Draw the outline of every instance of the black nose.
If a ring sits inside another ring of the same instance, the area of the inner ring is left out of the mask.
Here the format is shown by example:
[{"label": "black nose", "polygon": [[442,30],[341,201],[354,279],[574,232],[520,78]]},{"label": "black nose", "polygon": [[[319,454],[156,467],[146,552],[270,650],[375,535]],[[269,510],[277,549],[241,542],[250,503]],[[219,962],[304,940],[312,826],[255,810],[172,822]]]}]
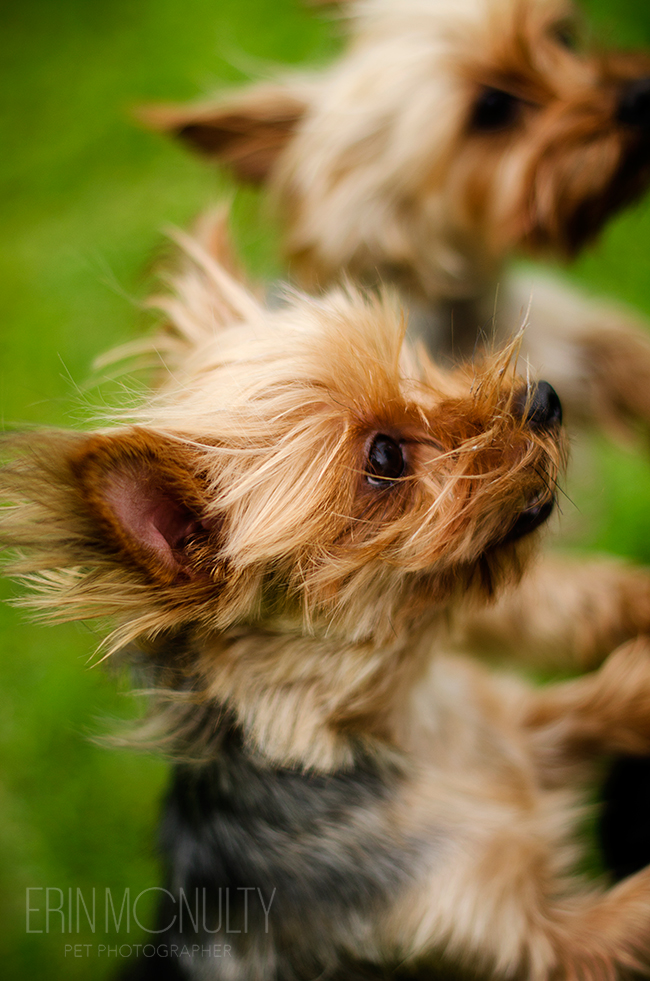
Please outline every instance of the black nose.
[{"label": "black nose", "polygon": [[535,386],[525,390],[518,400],[525,421],[533,430],[547,429],[562,423],[562,409],[560,400],[554,388],[547,381],[541,381]]},{"label": "black nose", "polygon": [[628,84],[623,90],[619,103],[617,117],[619,122],[625,125],[640,128],[650,128],[650,78],[642,78]]}]

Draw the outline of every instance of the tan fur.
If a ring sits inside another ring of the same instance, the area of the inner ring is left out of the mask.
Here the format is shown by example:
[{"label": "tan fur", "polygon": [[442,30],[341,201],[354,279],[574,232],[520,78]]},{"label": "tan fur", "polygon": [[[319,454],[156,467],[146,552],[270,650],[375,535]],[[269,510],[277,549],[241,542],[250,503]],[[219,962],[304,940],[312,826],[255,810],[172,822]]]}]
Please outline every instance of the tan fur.
[{"label": "tan fur", "polygon": [[[562,453],[554,439],[529,431],[513,401],[526,388],[512,370],[513,348],[494,358],[488,368],[443,372],[421,351],[418,358],[403,342],[405,324],[392,301],[339,290],[318,301],[295,295],[278,311],[268,312],[197,243],[180,236],[192,259],[176,282],[177,296],[159,300],[175,327],[154,342],[170,370],[166,385],[131,417],[131,425],[93,434],[29,434],[29,452],[18,437],[16,461],[4,470],[4,498],[33,501],[4,513],[9,541],[30,553],[17,570],[59,567],[38,582],[40,605],[62,607],[66,616],[91,616],[97,604],[120,621],[117,644],[197,621],[219,632],[268,617],[269,630],[295,622],[337,649],[342,640],[372,651],[379,642],[399,652],[404,632],[447,609],[451,597],[462,590],[491,594],[503,581],[517,576],[528,544],[491,549],[531,501],[552,496]],[[376,432],[394,434],[404,448],[408,469],[389,492],[369,486],[363,475],[368,444]],[[386,672],[364,655],[364,685],[386,685]],[[334,707],[340,682],[329,692],[330,668],[326,668],[319,697]],[[84,568],[83,553],[101,540],[90,571]]]},{"label": "tan fur", "polygon": [[[212,125],[213,103],[194,106],[189,116],[186,109],[169,106],[157,106],[140,110],[137,115],[146,125],[156,129],[179,131],[203,153],[218,155],[226,162],[235,165],[241,177],[254,183],[262,182],[303,113],[302,86],[294,99],[287,88],[268,84],[258,86],[229,103],[228,111],[220,116],[218,125]],[[254,117],[254,130],[251,124]]]},{"label": "tan fur", "polygon": [[[391,299],[340,290],[317,300],[290,294],[284,307],[269,312],[216,261],[224,236],[209,235],[216,256],[184,236],[185,266],[175,278],[175,294],[161,300],[171,325],[154,343],[169,371],[167,382],[132,413],[93,433],[46,433],[7,441],[12,458],[1,472],[1,540],[18,554],[13,567],[32,584],[31,604],[56,617],[108,617],[116,624],[106,650],[137,649],[157,693],[158,739],[178,759],[193,761],[194,773],[219,758],[227,718],[235,725],[258,772],[334,781],[354,769],[359,747],[389,772],[387,790],[340,828],[333,822],[319,846],[337,861],[368,863],[364,841],[379,841],[407,863],[387,905],[361,905],[355,915],[332,919],[331,934],[312,939],[334,970],[341,956],[390,972],[403,964],[428,974],[444,961],[480,969],[495,977],[541,980],[616,978],[650,956],[650,878],[646,871],[612,890],[584,885],[573,872],[571,839],[581,787],[598,753],[650,750],[650,640],[624,646],[593,676],[538,692],[520,680],[498,675],[450,651],[450,621],[519,582],[536,536],[507,541],[521,515],[553,495],[565,453],[558,424],[533,424],[528,415],[535,392],[514,373],[515,345],[475,367],[446,372],[405,342],[403,317]],[[224,968],[212,961],[197,977],[265,981],[288,954],[271,933],[239,948]],[[396,477],[377,477],[368,451],[377,434],[390,435],[405,457],[405,471]],[[591,644],[595,660],[607,641],[639,628],[641,618],[624,619],[625,604],[616,599]],[[565,617],[584,616],[592,577],[566,601]],[[647,603],[648,584],[639,572],[637,606]],[[612,570],[599,587],[605,592],[622,588]],[[565,647],[574,635],[565,624],[559,629]],[[346,833],[361,842],[360,853],[348,848]]]},{"label": "tan fur", "polygon": [[[597,674],[535,693],[516,680],[488,676],[477,664],[438,657],[417,696],[417,721],[412,723],[410,739],[427,761],[420,779],[413,782],[407,809],[401,803],[400,818],[431,838],[429,858],[415,887],[390,912],[382,934],[388,947],[396,943],[407,963],[416,964],[426,957],[456,961],[482,976],[588,979],[621,977],[634,964],[647,976],[649,951],[650,879],[647,869],[609,891],[570,875],[576,855],[569,831],[576,818],[577,788],[584,776],[586,762],[600,753],[613,751],[646,752],[650,743],[649,711],[650,645],[644,640],[620,649]],[[425,728],[426,738],[417,731],[418,724]]]},{"label": "tan fur", "polygon": [[466,611],[452,630],[452,644],[498,660],[524,654],[531,664],[549,669],[564,670],[568,667],[583,670],[597,666],[610,651],[628,638],[647,631],[650,620],[650,583],[646,571],[609,559],[576,560],[565,556],[547,555],[535,562],[528,570],[524,580],[515,588],[505,588],[493,604]]},{"label": "tan fur", "polygon": [[[258,144],[274,115],[285,137],[257,158],[256,179],[265,178],[286,228],[286,249],[292,275],[309,288],[337,281],[343,272],[363,282],[392,281],[400,287],[413,308],[412,329],[435,350],[456,358],[472,355],[479,331],[490,327],[498,290],[497,334],[503,341],[519,324],[532,297],[531,327],[521,353],[554,385],[575,417],[602,420],[603,407],[619,426],[650,419],[647,400],[634,394],[650,389],[650,346],[629,313],[575,295],[558,284],[532,276],[510,277],[503,265],[514,251],[570,257],[597,234],[612,213],[639,195],[649,183],[648,126],[629,126],[618,121],[619,106],[630,83],[650,77],[650,56],[574,49],[565,42],[577,19],[573,5],[563,0],[360,0],[342,5],[351,36],[344,54],[328,69],[228,94],[199,108],[175,107],[150,114],[151,124],[176,133],[247,178]],[[517,99],[512,121],[501,129],[480,132],[471,121],[479,99],[492,87]],[[603,370],[602,346],[613,346],[619,337],[621,350],[611,375]],[[287,99],[292,103],[292,122],[285,126]],[[238,119],[237,137],[230,137],[232,116]]]}]

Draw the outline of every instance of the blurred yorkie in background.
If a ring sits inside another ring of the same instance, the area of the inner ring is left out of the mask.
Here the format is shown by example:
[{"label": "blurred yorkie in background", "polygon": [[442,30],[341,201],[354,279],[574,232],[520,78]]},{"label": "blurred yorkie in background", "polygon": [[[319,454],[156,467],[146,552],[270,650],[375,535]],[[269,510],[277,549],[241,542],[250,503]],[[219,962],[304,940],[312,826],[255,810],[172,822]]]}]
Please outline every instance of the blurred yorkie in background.
[{"label": "blurred yorkie in background", "polygon": [[[391,299],[339,289],[317,300],[289,294],[284,307],[268,312],[229,270],[219,224],[203,244],[182,236],[186,258],[171,294],[161,300],[171,326],[154,344],[168,370],[163,385],[130,414],[94,432],[45,432],[6,440],[0,537],[16,554],[13,571],[28,578],[35,606],[59,618],[110,617],[115,625],[104,650],[125,652],[139,664],[154,692],[154,716],[146,734],[177,760],[161,826],[167,879],[156,947],[181,954],[135,964],[135,977],[272,981],[430,976],[445,963],[501,978],[609,980],[650,965],[650,869],[610,889],[583,883],[574,871],[573,833],[581,787],[601,753],[650,751],[650,641],[632,635],[650,625],[648,579],[636,571],[595,563],[561,591],[562,606],[532,607],[522,657],[535,653],[536,622],[543,622],[545,649],[572,650],[580,633],[583,656],[598,662],[621,640],[629,639],[590,676],[539,690],[452,653],[447,640],[451,618],[471,626],[472,614],[510,582],[512,599],[527,587],[526,565],[538,530],[553,508],[564,457],[560,402],[550,385],[526,383],[514,373],[515,344],[474,366],[447,371],[404,341],[404,319]],[[520,617],[501,610],[504,640],[521,641]],[[224,945],[222,957],[202,956],[216,942]],[[184,927],[174,914],[185,903]]]},{"label": "blurred yorkie in background", "polygon": [[[409,303],[413,328],[438,355],[460,359],[472,355],[481,329],[507,339],[519,325],[532,295],[532,312],[522,349],[532,365],[555,386],[570,416],[627,426],[631,422],[650,423],[650,343],[629,312],[586,299],[548,276],[504,272],[504,263],[514,254],[570,258],[598,234],[609,217],[644,191],[650,179],[650,55],[589,51],[582,45],[575,10],[566,0],[360,0],[340,5],[349,25],[349,44],[328,69],[288,73],[284,80],[259,84],[196,106],[155,107],[143,114],[152,126],[176,133],[204,153],[229,165],[242,178],[269,185],[286,228],[286,251],[292,275],[309,288],[334,282],[344,273],[368,285],[382,280],[398,284]],[[498,292],[496,325],[491,324]]]}]

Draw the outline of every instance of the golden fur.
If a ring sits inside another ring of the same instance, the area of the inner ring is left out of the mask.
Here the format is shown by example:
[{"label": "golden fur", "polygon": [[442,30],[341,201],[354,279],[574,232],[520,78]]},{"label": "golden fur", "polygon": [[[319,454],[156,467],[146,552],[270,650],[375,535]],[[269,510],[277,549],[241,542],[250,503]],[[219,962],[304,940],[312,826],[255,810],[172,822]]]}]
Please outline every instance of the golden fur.
[{"label": "golden fur", "polygon": [[[110,650],[197,622],[218,634],[250,622],[280,630],[281,644],[271,663],[291,647],[283,633],[292,622],[302,646],[306,630],[326,646],[315,655],[322,664],[328,643],[337,659],[341,637],[364,650],[388,643],[389,650],[419,621],[448,610],[451,597],[476,590],[488,596],[518,573],[525,544],[498,546],[523,509],[553,498],[562,452],[555,439],[524,424],[520,402],[526,386],[513,372],[513,344],[482,370],[466,367],[449,374],[404,343],[404,317],[391,299],[338,290],[317,301],[296,294],[278,311],[268,311],[194,240],[179,236],[192,260],[175,280],[175,294],[157,299],[174,326],[153,342],[169,375],[126,425],[90,434],[46,432],[7,440],[16,457],[3,471],[3,497],[29,502],[3,512],[8,541],[29,556],[15,570],[49,570],[31,582],[38,592],[37,606],[60,610],[65,617],[112,615],[119,623]],[[379,492],[364,479],[364,459],[374,433],[396,434],[409,466],[389,493]],[[321,678],[329,693],[322,700],[335,705],[339,688],[346,699],[354,686],[333,681],[329,665]],[[363,684],[394,685],[380,659]],[[247,672],[240,680],[250,701],[253,684]],[[379,696],[356,692],[359,702]]]},{"label": "golden fur", "polygon": [[[298,930],[285,943],[271,931],[238,948],[229,963],[188,968],[186,977],[260,980],[315,977],[301,966],[301,942],[330,978],[356,977],[340,964],[359,961],[381,972],[428,972],[447,961],[502,978],[601,980],[647,964],[650,956],[650,875],[647,870],[611,889],[582,883],[573,871],[575,810],[593,758],[612,751],[643,752],[650,750],[650,640],[624,645],[592,676],[539,690],[452,653],[450,626],[459,617],[467,633],[491,616],[491,635],[536,646],[517,622],[528,610],[526,577],[517,587],[535,535],[518,538],[519,521],[552,499],[565,454],[556,414],[534,419],[535,388],[516,378],[514,346],[475,367],[444,371],[404,341],[404,321],[393,300],[341,289],[317,300],[290,293],[283,308],[269,312],[200,245],[183,236],[186,264],[161,304],[172,325],[154,344],[169,375],[136,411],[93,433],[45,433],[8,439],[9,460],[2,472],[1,539],[17,553],[13,566],[33,587],[32,605],[58,618],[109,617],[116,625],[105,650],[137,649],[159,694],[159,739],[178,760],[193,760],[193,780],[228,752],[238,754],[281,795],[288,782],[305,779],[305,789],[353,779],[361,746],[387,788],[345,820],[347,799],[327,822],[318,846],[351,882],[356,874],[381,878],[381,849],[396,856],[398,883],[385,901],[366,901],[309,932],[309,918],[326,896],[320,883]],[[563,608],[546,621],[543,647],[565,650],[581,636],[580,656],[593,661],[606,654],[606,645],[649,625],[647,577],[623,568],[595,566],[561,595]],[[398,476],[377,475],[372,450],[380,433],[400,446],[405,468]],[[281,855],[295,853],[295,877],[309,870],[294,834]],[[601,620],[578,630],[574,623],[606,598]],[[243,749],[226,750],[228,726],[242,733]],[[508,582],[510,591],[491,612],[480,611]],[[282,826],[255,831],[276,841]],[[560,590],[566,567],[552,579]]]},{"label": "golden fur", "polygon": [[[650,177],[650,56],[592,51],[572,39],[579,34],[574,6],[563,0],[360,0],[343,5],[351,36],[346,51],[328,68],[257,85],[198,106],[157,107],[144,114],[150,125],[175,132],[211,157],[227,162],[242,178],[268,182],[286,228],[286,251],[292,275],[309,288],[338,280],[342,272],[366,283],[395,281],[413,309],[412,328],[436,351],[456,357],[472,355],[479,330],[489,329],[499,288],[497,331],[502,340],[512,334],[533,296],[532,317],[522,350],[536,369],[554,384],[567,407],[578,416],[625,423],[650,420],[650,344],[629,312],[583,298],[548,278],[504,273],[504,262],[515,252],[570,257],[597,234],[611,214],[644,191]],[[486,97],[500,99],[502,117],[481,118]],[[615,368],[608,372],[611,351],[615,352]]]}]

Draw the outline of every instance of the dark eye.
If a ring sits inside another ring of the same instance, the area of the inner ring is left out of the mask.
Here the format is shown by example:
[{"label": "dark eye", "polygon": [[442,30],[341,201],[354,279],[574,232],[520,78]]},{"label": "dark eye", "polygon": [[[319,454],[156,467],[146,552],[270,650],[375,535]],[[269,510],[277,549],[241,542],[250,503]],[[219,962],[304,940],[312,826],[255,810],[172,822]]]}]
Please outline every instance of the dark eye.
[{"label": "dark eye", "polygon": [[561,47],[573,52],[577,50],[579,42],[577,25],[569,21],[564,21],[555,25],[552,29],[552,36]]},{"label": "dark eye", "polygon": [[387,435],[379,434],[374,439],[369,449],[366,473],[366,478],[371,485],[385,487],[388,481],[394,480],[402,476],[405,468],[405,460],[400,445],[393,439]]},{"label": "dark eye", "polygon": [[473,129],[484,132],[491,132],[507,128],[517,120],[520,107],[520,100],[508,93],[499,89],[487,88],[483,92],[475,104],[472,117],[471,124]]}]

